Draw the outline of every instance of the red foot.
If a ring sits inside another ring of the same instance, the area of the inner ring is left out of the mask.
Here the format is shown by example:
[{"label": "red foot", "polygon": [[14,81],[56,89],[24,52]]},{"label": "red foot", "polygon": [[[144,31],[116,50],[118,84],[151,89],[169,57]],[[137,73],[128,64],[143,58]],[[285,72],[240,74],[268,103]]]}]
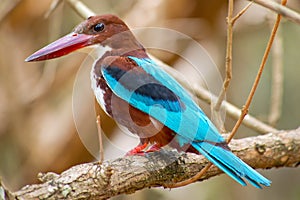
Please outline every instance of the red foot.
[{"label": "red foot", "polygon": [[148,150],[147,149],[146,153],[158,151],[161,149],[159,145],[157,144],[153,144],[155,145],[150,146]]},{"label": "red foot", "polygon": [[148,145],[148,143],[143,143],[145,144],[140,144],[133,149],[126,153],[126,156],[133,155],[143,155],[146,153],[143,151]]}]

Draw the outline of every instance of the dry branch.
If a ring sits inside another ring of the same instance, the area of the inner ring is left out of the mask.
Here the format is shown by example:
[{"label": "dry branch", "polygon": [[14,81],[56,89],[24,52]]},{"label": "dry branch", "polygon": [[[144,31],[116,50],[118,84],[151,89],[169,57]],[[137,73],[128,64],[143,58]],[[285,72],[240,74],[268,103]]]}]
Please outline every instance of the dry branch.
[{"label": "dry branch", "polygon": [[[98,162],[78,165],[71,168],[59,175],[52,173],[47,173],[40,178],[44,183],[25,186],[19,191],[12,193],[15,196],[7,199],[106,199],[121,194],[133,193],[144,188],[159,187],[165,184],[175,182],[181,181],[193,176],[208,164],[207,160],[202,156],[189,153],[178,153],[174,151],[161,150],[163,151],[151,153],[146,156],[129,156],[108,161],[105,161],[101,166]],[[254,168],[260,168],[269,169],[275,167],[297,167],[300,163],[300,128],[296,130],[284,131],[277,133],[271,133],[260,136],[234,140],[230,144],[233,151],[242,159]],[[223,173],[215,167],[211,167],[208,171],[202,178],[203,180]]]},{"label": "dry branch", "polygon": [[253,2],[271,10],[290,20],[291,21],[296,22],[294,23],[300,24],[300,14],[295,11],[280,4],[272,0],[247,0],[249,1],[253,1]]},{"label": "dry branch", "polygon": [[[242,108],[240,117],[237,121],[231,132],[230,137],[229,135],[228,141],[230,141],[234,136],[238,129],[242,123],[246,115],[248,114],[249,108],[255,93],[259,83],[261,79],[262,74],[265,67],[266,62],[269,56],[271,48],[279,26],[280,24],[281,19],[281,15],[277,13],[277,17],[271,32],[268,43],[265,50],[262,60],[260,65],[255,79],[253,84],[246,101],[243,107]],[[281,4],[286,6],[287,0],[281,0]]]},{"label": "dry branch", "polygon": [[[282,111],[283,95],[284,76],[283,55],[283,43],[282,32],[280,28],[279,29],[276,36],[274,40],[273,46],[271,50],[272,56],[272,75],[270,103],[268,121],[269,124],[275,127],[277,123],[281,116]],[[271,19],[268,20],[271,21]]]}]

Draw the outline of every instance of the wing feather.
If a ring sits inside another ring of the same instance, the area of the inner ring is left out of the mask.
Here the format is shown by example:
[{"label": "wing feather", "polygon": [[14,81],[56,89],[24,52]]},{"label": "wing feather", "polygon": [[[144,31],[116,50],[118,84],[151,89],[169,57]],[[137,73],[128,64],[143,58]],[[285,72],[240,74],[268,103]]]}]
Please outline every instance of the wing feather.
[{"label": "wing feather", "polygon": [[[126,64],[121,62],[115,61],[101,67],[102,74],[108,85],[115,94],[136,108],[148,114],[159,121],[178,134],[178,143],[182,146],[194,140],[205,140],[215,142],[224,142],[224,139],[219,135],[217,130],[203,112],[196,104],[182,86],[173,78],[159,67],[150,59],[142,59],[130,56],[129,59],[122,60],[127,62]],[[130,66],[125,69],[124,66]],[[116,60],[122,58],[115,58]]]}]

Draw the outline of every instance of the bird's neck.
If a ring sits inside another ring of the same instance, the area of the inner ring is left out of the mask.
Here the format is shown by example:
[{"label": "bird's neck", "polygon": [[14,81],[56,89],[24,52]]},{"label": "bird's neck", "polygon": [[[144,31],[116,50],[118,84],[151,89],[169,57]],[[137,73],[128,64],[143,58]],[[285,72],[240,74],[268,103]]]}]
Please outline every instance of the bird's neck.
[{"label": "bird's neck", "polygon": [[101,44],[106,50],[106,51],[102,56],[101,58],[99,56],[99,59],[106,57],[107,56],[132,56],[142,58],[148,57],[146,53],[146,52],[145,48],[141,45],[130,31],[127,31],[116,34],[102,42]]},{"label": "bird's neck", "polygon": [[110,42],[94,45],[95,48],[93,56],[95,60],[92,71],[91,70],[91,75],[97,79],[102,76],[101,73],[101,68],[105,59],[106,58],[110,56],[118,57],[119,56],[124,57],[131,56],[139,58],[149,58],[144,47],[136,40],[130,40],[126,39],[128,40]]},{"label": "bird's neck", "polygon": [[140,48],[132,48],[127,46],[123,48],[113,48],[109,46],[105,46],[99,45],[98,44],[93,46],[94,47],[94,51],[91,54],[91,55],[95,60],[95,62],[99,63],[107,57],[110,56],[120,56],[124,57],[131,56],[139,58],[148,58],[148,56],[145,49],[141,46]]}]

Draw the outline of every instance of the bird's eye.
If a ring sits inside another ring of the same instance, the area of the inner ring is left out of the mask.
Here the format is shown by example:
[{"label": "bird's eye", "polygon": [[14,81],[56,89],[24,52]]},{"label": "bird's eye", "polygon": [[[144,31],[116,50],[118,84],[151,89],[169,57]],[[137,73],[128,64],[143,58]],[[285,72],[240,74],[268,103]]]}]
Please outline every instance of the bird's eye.
[{"label": "bird's eye", "polygon": [[103,31],[105,26],[104,25],[103,23],[99,23],[97,24],[93,27],[94,31],[99,32]]}]

